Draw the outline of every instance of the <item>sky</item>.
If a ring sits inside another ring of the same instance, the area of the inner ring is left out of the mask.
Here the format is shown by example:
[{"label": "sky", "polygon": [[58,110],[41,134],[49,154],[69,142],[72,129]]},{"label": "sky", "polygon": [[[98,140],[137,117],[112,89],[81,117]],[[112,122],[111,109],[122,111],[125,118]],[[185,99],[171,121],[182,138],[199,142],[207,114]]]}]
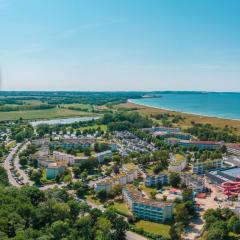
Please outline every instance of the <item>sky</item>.
[{"label": "sky", "polygon": [[3,90],[63,90],[86,91],[132,91],[173,90],[240,91],[240,1],[235,0],[94,0],[0,0],[0,62]]}]

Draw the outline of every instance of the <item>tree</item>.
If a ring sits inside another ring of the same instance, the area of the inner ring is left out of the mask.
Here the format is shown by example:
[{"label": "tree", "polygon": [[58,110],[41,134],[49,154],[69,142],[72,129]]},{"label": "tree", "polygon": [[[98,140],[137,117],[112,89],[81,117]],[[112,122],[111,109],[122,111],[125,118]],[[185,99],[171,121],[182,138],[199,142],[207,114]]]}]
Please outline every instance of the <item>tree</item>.
[{"label": "tree", "polygon": [[96,224],[97,226],[97,231],[96,236],[97,234],[97,239],[102,240],[110,240],[111,238],[111,227],[112,225],[110,221],[104,217],[103,216],[99,218]]},{"label": "tree", "polygon": [[175,224],[171,226],[170,231],[169,233],[172,240],[181,240],[181,232],[183,231],[183,227],[179,224]]},{"label": "tree", "polygon": [[181,181],[181,179],[179,175],[180,174],[178,174],[174,172],[172,172],[169,177],[169,181],[170,185],[174,187],[178,187]]},{"label": "tree", "polygon": [[18,157],[20,158],[19,161],[20,165],[24,166],[23,167],[27,165],[28,163],[28,157],[24,156],[20,156],[22,157]]},{"label": "tree", "polygon": [[73,222],[75,222],[77,218],[79,215],[81,208],[80,210],[80,206],[78,202],[79,201],[73,200],[69,200],[71,201],[67,201],[69,202],[67,203],[70,209],[70,217]]},{"label": "tree", "polygon": [[183,188],[182,194],[182,198],[183,202],[185,202],[193,199],[193,192],[191,188],[185,188],[184,190]]},{"label": "tree", "polygon": [[96,195],[98,199],[99,198],[101,202],[102,200],[102,202],[106,200],[107,198],[107,192],[103,189],[99,191],[98,191]]},{"label": "tree", "polygon": [[30,179],[35,182],[36,185],[40,185],[41,183],[42,172],[39,170],[33,170],[33,172],[31,174]]},{"label": "tree", "polygon": [[45,197],[44,192],[40,191],[37,187],[25,186],[21,188],[21,190],[25,196],[26,196],[30,199],[31,203],[35,206],[36,206],[40,205],[38,204],[44,201],[45,199]]},{"label": "tree", "polygon": [[184,225],[185,226],[187,226],[189,222],[190,217],[189,214],[189,213],[184,203],[179,203],[181,204],[177,204],[175,208],[175,212],[174,216],[177,223],[180,223]]},{"label": "tree", "polygon": [[68,236],[70,229],[69,224],[66,222],[61,221],[57,221],[53,223],[50,228],[50,232],[54,240],[64,239],[64,238]]}]

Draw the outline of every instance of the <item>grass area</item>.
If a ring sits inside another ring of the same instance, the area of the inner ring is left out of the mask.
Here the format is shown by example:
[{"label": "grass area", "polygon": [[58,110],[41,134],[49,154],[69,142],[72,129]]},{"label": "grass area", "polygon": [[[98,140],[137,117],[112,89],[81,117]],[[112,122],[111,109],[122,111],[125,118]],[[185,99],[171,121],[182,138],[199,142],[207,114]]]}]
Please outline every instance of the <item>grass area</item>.
[{"label": "grass area", "polygon": [[151,233],[160,235],[168,238],[170,237],[169,233],[170,229],[170,225],[157,223],[141,220],[136,223],[135,224],[136,227],[141,228],[146,231]]},{"label": "grass area", "polygon": [[0,121],[16,120],[20,118],[27,120],[47,119],[62,118],[72,117],[85,116],[90,116],[94,115],[89,113],[73,110],[56,108],[52,108],[54,109],[33,110],[25,111],[1,112],[0,117]]},{"label": "grass area", "polygon": [[151,165],[149,166],[145,169],[147,173],[147,174],[152,175],[155,173],[153,171],[154,165]]},{"label": "grass area", "polygon": [[93,110],[93,106],[89,104],[83,104],[77,103],[75,104],[62,104],[61,107],[68,108],[82,109],[86,110],[90,112]]},{"label": "grass area", "polygon": [[227,125],[236,128],[236,134],[240,134],[240,121],[236,120],[225,119],[213,117],[200,116],[198,115],[184,113],[173,111],[171,111],[160,109],[150,107],[142,106],[137,104],[129,103],[130,102],[121,104],[115,106],[115,109],[127,109],[125,110],[131,109],[135,109],[131,111],[136,111],[150,117],[151,114],[155,114],[168,113],[176,115],[180,115],[185,118],[184,122],[179,122],[178,124],[180,128],[185,129],[186,129],[192,126],[191,122],[195,121],[193,122],[204,124],[208,123],[213,125],[213,126],[222,128],[226,126]]},{"label": "grass area", "polygon": [[121,214],[125,216],[130,216],[132,215],[130,210],[128,208],[126,204],[125,203],[115,202],[113,203],[115,204],[110,206],[114,208],[115,208],[119,214]]},{"label": "grass area", "polygon": [[92,125],[94,126],[89,126],[78,128],[82,131],[88,129],[96,129],[100,127],[101,130],[105,132],[106,130],[107,132],[107,125]]},{"label": "grass area", "polygon": [[185,158],[183,155],[179,154],[175,154],[174,156],[176,161],[179,161],[180,162],[184,160]]},{"label": "grass area", "polygon": [[151,192],[155,192],[157,190],[154,188],[146,187],[143,183],[140,187],[140,189],[144,191],[147,195],[149,198],[151,196]]},{"label": "grass area", "polygon": [[6,144],[6,146],[9,150],[10,149],[16,146],[16,141],[14,141],[16,140],[12,141]]},{"label": "grass area", "polygon": [[86,200],[96,205],[101,205],[101,202],[93,195],[86,195]]}]

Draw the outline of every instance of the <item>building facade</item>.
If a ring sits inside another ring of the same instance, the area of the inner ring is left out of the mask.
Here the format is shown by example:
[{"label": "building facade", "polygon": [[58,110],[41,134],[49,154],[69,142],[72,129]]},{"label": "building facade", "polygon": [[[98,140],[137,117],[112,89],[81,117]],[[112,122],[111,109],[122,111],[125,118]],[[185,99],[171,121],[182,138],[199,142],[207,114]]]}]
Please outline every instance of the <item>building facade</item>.
[{"label": "building facade", "polygon": [[164,174],[160,174],[156,175],[146,175],[145,182],[144,180],[145,186],[150,187],[155,187],[159,184],[163,185],[168,184],[168,175]]},{"label": "building facade", "polygon": [[110,178],[105,179],[102,181],[98,182],[95,186],[95,191],[97,192],[101,190],[106,190],[104,191],[109,192],[115,187],[113,186],[119,185],[123,186],[129,183],[131,183],[136,179],[138,178],[138,172],[135,170],[129,170],[129,171],[122,173]]},{"label": "building facade", "polygon": [[216,160],[199,161],[197,161],[197,162],[193,164],[193,166],[192,170],[194,174],[202,174],[206,172],[207,171],[209,171],[221,169],[223,168],[223,159],[214,159]]},{"label": "building facade", "polygon": [[110,150],[106,150],[108,151],[101,152],[97,154],[96,153],[96,157],[99,162],[100,163],[105,162],[103,161],[107,158],[112,158],[112,152]]},{"label": "building facade", "polygon": [[205,186],[205,182],[204,178],[201,177],[197,175],[189,174],[181,174],[181,181],[187,186],[192,189],[195,193],[201,193],[205,192],[206,187]]},{"label": "building facade", "polygon": [[173,213],[173,207],[172,203],[158,201],[156,200],[151,200],[143,198],[140,192],[134,188],[132,187],[127,187],[122,190],[123,194],[124,200],[127,204],[129,208],[133,213],[135,215],[141,219],[146,220],[163,223],[167,221],[168,220],[172,219]]}]

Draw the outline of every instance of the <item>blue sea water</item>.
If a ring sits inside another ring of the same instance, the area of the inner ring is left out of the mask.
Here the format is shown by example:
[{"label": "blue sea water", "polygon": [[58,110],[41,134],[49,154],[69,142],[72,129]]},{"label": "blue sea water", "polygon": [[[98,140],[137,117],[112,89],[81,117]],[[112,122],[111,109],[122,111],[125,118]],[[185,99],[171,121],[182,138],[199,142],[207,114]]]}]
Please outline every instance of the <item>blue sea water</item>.
[{"label": "blue sea water", "polygon": [[231,119],[240,119],[240,93],[177,93],[171,94],[160,94],[161,97],[155,98],[150,98],[134,99],[128,100],[134,103],[152,107],[164,109],[195,114],[222,118]]}]

